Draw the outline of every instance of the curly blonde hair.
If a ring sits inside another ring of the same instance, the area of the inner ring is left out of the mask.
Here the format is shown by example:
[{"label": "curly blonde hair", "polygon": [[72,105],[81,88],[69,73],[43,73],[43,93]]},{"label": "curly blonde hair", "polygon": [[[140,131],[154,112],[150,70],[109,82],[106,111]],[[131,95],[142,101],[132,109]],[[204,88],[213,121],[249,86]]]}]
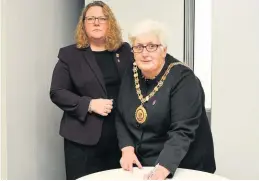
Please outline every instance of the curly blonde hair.
[{"label": "curly blonde hair", "polygon": [[79,21],[77,25],[75,36],[76,44],[77,48],[85,48],[89,46],[89,42],[88,38],[86,34],[84,22],[86,13],[90,7],[97,6],[102,7],[103,12],[106,17],[107,17],[108,21],[108,28],[106,36],[105,47],[108,51],[114,51],[118,49],[122,44],[122,35],[121,30],[114,15],[112,11],[108,5],[101,1],[92,1],[94,2],[88,4],[83,10],[80,17],[79,16]]}]

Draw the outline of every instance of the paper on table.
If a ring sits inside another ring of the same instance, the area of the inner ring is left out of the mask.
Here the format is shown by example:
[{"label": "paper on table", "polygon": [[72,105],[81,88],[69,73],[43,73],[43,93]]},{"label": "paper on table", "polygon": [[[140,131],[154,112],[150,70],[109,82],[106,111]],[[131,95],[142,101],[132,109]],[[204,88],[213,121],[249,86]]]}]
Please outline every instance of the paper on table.
[{"label": "paper on table", "polygon": [[[144,175],[150,173],[150,171],[155,168],[153,167],[144,167],[143,169],[139,169],[135,167],[133,170],[133,172],[125,171],[122,169],[120,169],[108,170],[92,174],[79,178],[78,180],[130,180],[142,180],[144,179]],[[220,180],[224,181],[229,179],[217,175],[199,171],[178,168],[175,173],[173,179],[174,180],[189,180],[206,181],[210,180],[210,181],[214,180],[216,181]]]},{"label": "paper on table", "polygon": [[88,175],[85,177],[80,178],[77,180],[85,180],[83,179],[92,180],[111,180],[115,179],[126,180],[130,179],[130,180],[134,179],[135,180],[142,180],[144,179],[144,175],[149,173],[153,168],[154,167],[151,167],[140,169],[136,167],[134,167],[132,172],[126,171],[122,169],[110,170],[105,171],[92,174]]}]

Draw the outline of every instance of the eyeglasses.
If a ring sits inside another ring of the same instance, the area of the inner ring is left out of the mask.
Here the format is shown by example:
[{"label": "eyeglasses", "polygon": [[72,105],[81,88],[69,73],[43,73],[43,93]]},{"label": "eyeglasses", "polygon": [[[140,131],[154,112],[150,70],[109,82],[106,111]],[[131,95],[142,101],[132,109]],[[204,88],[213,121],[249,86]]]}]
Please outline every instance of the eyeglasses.
[{"label": "eyeglasses", "polygon": [[132,51],[135,53],[139,53],[143,52],[144,48],[149,52],[153,52],[157,50],[159,46],[163,46],[160,44],[149,44],[145,46],[144,45],[140,45],[134,46],[132,47]]},{"label": "eyeglasses", "polygon": [[87,23],[91,24],[95,23],[96,19],[97,19],[100,24],[104,24],[107,20],[107,18],[102,16],[98,17],[90,16],[86,17],[83,19],[86,20]]}]

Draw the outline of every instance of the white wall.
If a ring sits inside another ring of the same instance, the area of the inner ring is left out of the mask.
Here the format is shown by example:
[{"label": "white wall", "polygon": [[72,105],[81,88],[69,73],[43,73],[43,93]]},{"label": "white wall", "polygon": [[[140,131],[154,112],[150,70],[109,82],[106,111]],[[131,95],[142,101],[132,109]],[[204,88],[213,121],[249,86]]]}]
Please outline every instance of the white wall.
[{"label": "white wall", "polygon": [[[3,98],[5,94],[5,90],[4,90],[1,85],[0,94],[0,100],[1,104],[0,111],[1,129],[1,179],[5,179],[7,175],[7,158],[6,139],[6,121],[1,121],[4,120],[5,120],[5,106],[2,105],[5,105],[5,98]],[[0,71],[1,77],[0,81],[0,85],[5,84],[5,77],[4,75],[5,71],[3,68],[3,62],[2,49],[3,45],[2,27],[2,5],[3,1],[0,1],[0,41],[1,39],[0,48],[0,58],[1,62]]]},{"label": "white wall", "polygon": [[194,71],[196,75],[200,79],[204,89],[206,97],[205,98],[205,107],[208,109],[212,108],[211,107],[211,13],[211,6],[212,0],[195,0],[195,35],[194,40],[195,38],[194,45]]},{"label": "white wall", "polygon": [[[122,29],[124,41],[128,41],[128,34],[134,24],[144,19],[152,19],[157,20],[163,22],[167,26],[169,33],[169,37],[168,52],[175,57],[182,61],[183,59],[183,54],[184,18],[184,0],[140,0],[103,0],[111,7]],[[86,4],[93,1],[91,0],[85,0]]]},{"label": "white wall", "polygon": [[232,179],[255,179],[259,180],[259,112],[259,56],[258,52],[259,48],[259,0],[214,0],[212,8],[213,13],[212,24],[212,127],[215,143],[215,150],[217,165],[217,173]]},{"label": "white wall", "polygon": [[63,140],[58,134],[61,115],[61,111],[52,104],[49,98],[49,90],[52,72],[54,66],[57,61],[57,54],[60,47],[72,43],[74,30],[84,1],[78,0],[33,0],[5,0],[3,3],[3,32],[1,42],[5,45],[2,48],[3,62],[5,70],[4,77],[6,77],[6,84],[2,84],[3,88],[6,92],[3,98],[6,98],[6,117],[3,121],[6,123],[7,157],[7,179],[65,179]]}]

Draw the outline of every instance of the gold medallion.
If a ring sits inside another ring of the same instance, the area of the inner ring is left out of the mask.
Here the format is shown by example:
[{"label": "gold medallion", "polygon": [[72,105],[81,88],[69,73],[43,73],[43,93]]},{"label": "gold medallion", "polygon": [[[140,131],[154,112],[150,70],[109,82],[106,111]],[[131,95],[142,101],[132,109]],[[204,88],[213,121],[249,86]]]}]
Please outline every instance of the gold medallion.
[{"label": "gold medallion", "polygon": [[140,105],[136,110],[135,115],[136,121],[141,124],[142,124],[146,121],[147,117],[147,113],[145,108],[142,106],[144,105]]}]

